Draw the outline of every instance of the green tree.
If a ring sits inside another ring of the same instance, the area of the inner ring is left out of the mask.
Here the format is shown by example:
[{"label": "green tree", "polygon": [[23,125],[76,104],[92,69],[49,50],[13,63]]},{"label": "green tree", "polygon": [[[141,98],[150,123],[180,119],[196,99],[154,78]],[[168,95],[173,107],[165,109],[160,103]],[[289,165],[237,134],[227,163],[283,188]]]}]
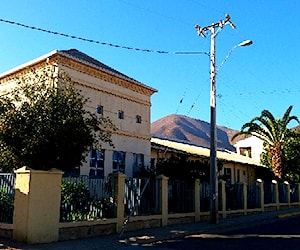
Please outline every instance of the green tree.
[{"label": "green tree", "polygon": [[[291,135],[289,139],[285,144],[284,149],[284,154],[286,158],[285,163],[286,163],[286,167],[284,177],[284,179],[291,183],[299,183],[300,181],[300,153],[299,155],[300,149],[300,132],[298,131],[291,131]],[[271,168],[271,159],[267,149],[265,149],[261,156],[261,160],[262,164]]]},{"label": "green tree", "polygon": [[293,106],[289,106],[289,108],[285,112],[282,118],[275,119],[273,115],[267,110],[263,110],[260,116],[254,118],[249,122],[243,125],[240,132],[234,135],[232,139],[236,138],[239,135],[250,135],[255,136],[259,138],[264,141],[265,149],[268,154],[269,160],[269,164],[271,165],[273,172],[278,179],[283,179],[285,175],[287,167],[287,156],[285,151],[286,145],[293,139],[293,134],[287,126],[293,119],[299,123],[298,117],[290,115]]},{"label": "green tree", "polygon": [[184,154],[179,155],[172,155],[168,158],[163,158],[159,159],[156,165],[155,171],[157,175],[164,175],[168,177],[172,180],[188,180],[199,179],[203,182],[209,182],[209,164],[207,161],[189,160],[188,155]]},{"label": "green tree", "polygon": [[18,79],[16,86],[13,90],[5,95],[0,96],[0,170],[7,171],[24,166],[40,170],[48,170],[52,168],[57,168],[67,172],[71,171],[79,167],[85,158],[86,154],[91,147],[101,147],[101,143],[109,143],[112,147],[111,134],[115,127],[109,118],[101,117],[88,111],[85,107],[88,101],[74,86],[71,80],[66,73],[61,72],[55,77],[50,69],[45,68],[44,70],[34,71],[30,74]]}]

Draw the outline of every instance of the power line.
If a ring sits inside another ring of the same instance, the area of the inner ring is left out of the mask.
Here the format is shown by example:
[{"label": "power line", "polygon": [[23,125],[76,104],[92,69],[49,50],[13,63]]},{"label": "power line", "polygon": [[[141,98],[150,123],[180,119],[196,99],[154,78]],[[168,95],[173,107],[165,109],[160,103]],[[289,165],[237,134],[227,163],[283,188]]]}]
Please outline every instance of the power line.
[{"label": "power line", "polygon": [[71,35],[54,31],[49,30],[33,26],[31,26],[13,21],[8,20],[0,19],[0,22],[8,23],[9,24],[19,26],[25,28],[39,31],[68,38],[80,40],[86,42],[94,43],[111,47],[137,51],[149,53],[167,54],[180,55],[209,55],[209,52],[196,52],[198,51],[193,52],[177,51],[173,52],[162,50],[143,49],[135,47],[132,47],[104,42],[103,42],[91,39],[84,38],[79,36]]}]

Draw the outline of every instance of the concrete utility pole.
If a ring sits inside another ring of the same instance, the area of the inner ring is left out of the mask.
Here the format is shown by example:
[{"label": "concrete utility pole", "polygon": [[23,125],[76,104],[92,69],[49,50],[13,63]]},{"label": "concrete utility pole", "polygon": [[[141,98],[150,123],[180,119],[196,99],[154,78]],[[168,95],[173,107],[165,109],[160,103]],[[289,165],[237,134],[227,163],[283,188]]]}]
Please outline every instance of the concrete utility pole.
[{"label": "concrete utility pole", "polygon": [[[221,20],[217,23],[214,23],[208,26],[202,28],[198,25],[195,26],[199,36],[206,37],[205,31],[211,31],[211,40],[210,63],[210,223],[218,224],[219,220],[218,215],[218,180],[217,157],[217,142],[216,119],[216,65],[215,38],[218,33],[225,25],[230,24],[232,28],[236,28],[234,24],[232,23],[228,14],[226,14],[225,20]],[[216,27],[218,29],[216,32]]]}]

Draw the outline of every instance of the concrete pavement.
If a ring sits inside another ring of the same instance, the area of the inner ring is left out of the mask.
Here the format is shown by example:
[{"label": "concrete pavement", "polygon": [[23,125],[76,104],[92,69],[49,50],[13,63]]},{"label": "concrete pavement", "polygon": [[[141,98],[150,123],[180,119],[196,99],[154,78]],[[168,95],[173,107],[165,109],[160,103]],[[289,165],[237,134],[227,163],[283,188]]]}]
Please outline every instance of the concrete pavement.
[{"label": "concrete pavement", "polygon": [[29,245],[18,243],[4,239],[0,239],[0,249],[33,249],[66,250],[70,249],[74,250],[79,249],[125,249],[132,248],[137,249],[145,247],[150,247],[156,242],[175,238],[197,233],[206,234],[224,233],[228,230],[239,229],[269,222],[275,220],[281,219],[290,216],[300,216],[300,208],[294,208],[292,209],[282,210],[243,216],[232,218],[221,219],[218,224],[210,224],[207,222],[174,225],[160,228],[154,228],[136,231],[134,232],[124,232],[121,239],[118,234],[84,239],[72,240],[47,244]]}]

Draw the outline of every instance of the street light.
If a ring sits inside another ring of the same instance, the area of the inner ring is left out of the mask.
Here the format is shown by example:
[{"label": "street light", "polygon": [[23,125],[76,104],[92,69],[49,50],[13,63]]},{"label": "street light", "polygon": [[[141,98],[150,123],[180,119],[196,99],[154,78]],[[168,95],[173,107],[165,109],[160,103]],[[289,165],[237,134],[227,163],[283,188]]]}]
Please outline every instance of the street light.
[{"label": "street light", "polygon": [[217,70],[217,72],[220,70],[223,65],[227,60],[233,52],[237,47],[244,47],[249,46],[253,44],[253,41],[251,40],[246,40],[238,44],[231,48],[229,52],[228,52],[226,56],[220,65]]},{"label": "street light", "polygon": [[[206,27],[202,28],[198,25],[195,26],[199,36],[206,37],[205,32],[209,30],[211,33],[211,39],[210,62],[210,223],[217,224],[219,220],[218,215],[218,180],[217,157],[217,146],[216,113],[216,76],[217,72],[216,65],[215,39],[218,33],[226,24],[230,24],[233,29],[235,26],[231,21],[228,13],[225,20],[220,20],[218,23],[214,23]],[[246,40],[233,47],[229,52],[222,63],[219,68],[220,69],[221,67],[232,53],[234,49],[240,46],[248,46],[252,44],[252,40]],[[218,29],[216,32],[216,27]]]}]

